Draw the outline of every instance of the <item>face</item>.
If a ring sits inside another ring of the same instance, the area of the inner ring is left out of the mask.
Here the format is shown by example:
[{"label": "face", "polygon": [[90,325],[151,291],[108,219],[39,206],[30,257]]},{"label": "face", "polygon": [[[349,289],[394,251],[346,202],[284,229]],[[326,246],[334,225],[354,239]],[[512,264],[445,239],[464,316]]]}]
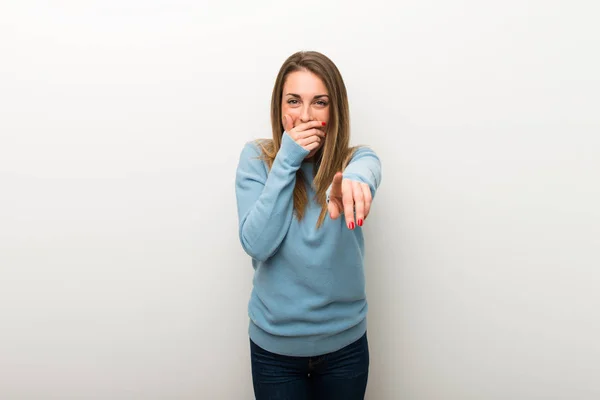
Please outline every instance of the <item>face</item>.
[{"label": "face", "polygon": [[[298,126],[299,124],[315,120],[322,121],[328,123],[329,121],[330,99],[325,85],[321,79],[310,71],[300,70],[288,74],[283,88],[282,99],[282,116],[288,114],[294,121],[294,126]],[[307,158],[312,157],[322,146],[325,141],[321,141],[321,146],[310,153]]]}]

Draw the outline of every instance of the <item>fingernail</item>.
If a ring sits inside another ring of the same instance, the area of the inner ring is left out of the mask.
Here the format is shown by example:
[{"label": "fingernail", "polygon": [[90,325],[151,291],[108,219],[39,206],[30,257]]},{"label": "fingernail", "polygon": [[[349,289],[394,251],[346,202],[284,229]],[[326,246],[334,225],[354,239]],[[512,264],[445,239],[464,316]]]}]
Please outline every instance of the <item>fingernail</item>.
[{"label": "fingernail", "polygon": [[322,126],[325,126],[326,124],[326,122],[322,122]]},{"label": "fingernail", "polygon": [[352,230],[354,229],[354,222],[350,222],[348,226],[349,229]]},{"label": "fingernail", "polygon": [[358,221],[358,226],[361,226],[361,228],[363,224],[363,220],[361,219],[360,219]]}]

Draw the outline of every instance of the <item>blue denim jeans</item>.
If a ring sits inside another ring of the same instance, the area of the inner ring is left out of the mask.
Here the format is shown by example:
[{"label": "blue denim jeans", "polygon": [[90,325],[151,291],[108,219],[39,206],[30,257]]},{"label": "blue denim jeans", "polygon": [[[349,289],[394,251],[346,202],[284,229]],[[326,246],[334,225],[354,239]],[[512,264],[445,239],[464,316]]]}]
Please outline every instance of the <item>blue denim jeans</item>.
[{"label": "blue denim jeans", "polygon": [[254,392],[257,400],[363,400],[367,384],[369,367],[369,352],[366,333],[361,339],[335,352],[315,357],[293,357],[276,354],[266,351],[250,340],[252,373]]}]

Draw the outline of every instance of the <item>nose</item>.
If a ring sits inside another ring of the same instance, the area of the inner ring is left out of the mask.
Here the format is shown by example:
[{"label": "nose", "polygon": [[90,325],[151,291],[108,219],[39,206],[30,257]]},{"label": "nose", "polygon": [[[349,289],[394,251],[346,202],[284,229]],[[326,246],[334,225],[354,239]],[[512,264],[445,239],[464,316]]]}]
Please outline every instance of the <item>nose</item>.
[{"label": "nose", "polygon": [[311,121],[313,119],[311,109],[309,105],[304,105],[301,112],[300,119],[303,123]]}]

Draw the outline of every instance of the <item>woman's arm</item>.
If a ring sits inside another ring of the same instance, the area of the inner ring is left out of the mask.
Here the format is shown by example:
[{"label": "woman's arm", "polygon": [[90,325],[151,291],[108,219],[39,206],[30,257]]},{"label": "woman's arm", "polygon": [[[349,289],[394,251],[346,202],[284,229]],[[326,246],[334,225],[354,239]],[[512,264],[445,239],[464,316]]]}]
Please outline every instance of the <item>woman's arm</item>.
[{"label": "woman's arm", "polygon": [[381,181],[381,164],[380,160],[374,151],[366,147],[361,147],[356,151],[347,167],[344,169],[343,173],[336,174],[332,183],[327,191],[327,200],[329,204],[328,208],[332,219],[337,219],[343,212],[345,215],[346,223],[349,229],[354,229],[355,225],[354,218],[356,213],[357,225],[362,226],[364,218],[369,215],[372,199],[374,198]]},{"label": "woman's arm", "polygon": [[255,143],[248,143],[244,148],[241,153],[236,174],[236,192],[239,226],[239,236],[243,249],[252,257],[260,261],[265,261],[276,252],[286,235],[293,217],[293,194],[296,178],[296,173],[309,151],[298,144],[286,133],[284,133],[281,146],[271,168],[268,173],[264,162],[260,159],[261,151]]},{"label": "woman's arm", "polygon": [[364,183],[368,185],[370,189],[372,198],[374,198],[381,181],[381,164],[380,160],[376,154],[372,149],[365,147],[361,147],[356,151],[347,167],[343,172],[343,178]]}]

